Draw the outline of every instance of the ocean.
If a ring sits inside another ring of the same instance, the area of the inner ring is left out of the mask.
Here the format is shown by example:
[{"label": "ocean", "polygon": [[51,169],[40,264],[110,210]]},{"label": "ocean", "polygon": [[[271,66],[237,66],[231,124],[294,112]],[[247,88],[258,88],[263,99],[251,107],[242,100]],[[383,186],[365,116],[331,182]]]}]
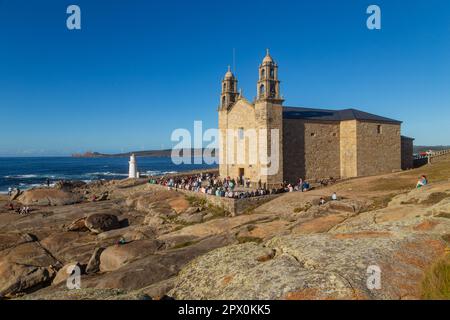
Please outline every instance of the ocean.
[{"label": "ocean", "polygon": [[[50,179],[51,183],[61,180],[79,180],[87,182],[98,180],[103,180],[123,179],[128,177],[128,158],[84,158],[62,157],[0,157],[0,193],[7,193],[8,187],[17,188],[24,190],[45,184],[47,179]],[[156,175],[202,169],[212,169],[218,165],[198,164],[183,164],[177,165],[173,163],[170,157],[138,157],[137,160],[138,171],[145,175]]]}]

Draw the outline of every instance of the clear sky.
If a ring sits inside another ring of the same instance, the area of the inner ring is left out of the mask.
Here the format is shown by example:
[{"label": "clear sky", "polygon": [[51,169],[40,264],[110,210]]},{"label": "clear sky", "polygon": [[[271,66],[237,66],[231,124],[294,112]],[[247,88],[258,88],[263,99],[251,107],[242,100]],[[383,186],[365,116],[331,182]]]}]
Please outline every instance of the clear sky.
[{"label": "clear sky", "polygon": [[[175,128],[193,129],[193,120],[202,120],[204,128],[217,128],[217,107],[219,103],[220,82],[229,64],[233,64],[233,47],[236,51],[236,73],[244,95],[250,100],[255,97],[258,66],[268,47],[279,66],[282,93],[286,100],[285,105],[337,109],[350,107],[404,121],[402,134],[416,138],[416,144],[450,144],[450,0],[387,1],[343,0],[286,1],[246,0],[209,1],[189,0],[111,0],[107,1],[93,0],[0,0],[0,155],[53,155],[87,151],[114,152],[171,147],[170,135]],[[373,3],[379,5],[382,13],[382,29],[370,31],[366,26],[366,8]],[[81,30],[66,29],[67,8],[71,3],[81,7]]]}]

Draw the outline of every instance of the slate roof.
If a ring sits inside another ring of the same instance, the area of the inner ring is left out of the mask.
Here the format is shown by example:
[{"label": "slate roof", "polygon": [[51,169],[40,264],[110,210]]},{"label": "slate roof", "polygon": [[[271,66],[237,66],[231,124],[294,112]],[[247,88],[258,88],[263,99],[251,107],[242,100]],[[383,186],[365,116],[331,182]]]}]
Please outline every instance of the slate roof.
[{"label": "slate roof", "polygon": [[307,120],[330,121],[336,121],[355,120],[383,122],[390,123],[400,124],[403,122],[400,121],[376,115],[358,110],[354,109],[335,110],[319,109],[315,108],[293,107],[283,107],[283,119],[302,119]]}]

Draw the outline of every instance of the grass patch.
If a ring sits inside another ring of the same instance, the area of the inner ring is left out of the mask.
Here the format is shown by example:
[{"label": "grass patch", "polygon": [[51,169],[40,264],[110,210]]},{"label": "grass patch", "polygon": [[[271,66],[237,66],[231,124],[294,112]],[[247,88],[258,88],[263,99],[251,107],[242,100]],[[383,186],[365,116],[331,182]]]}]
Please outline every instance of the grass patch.
[{"label": "grass patch", "polygon": [[381,209],[386,208],[388,205],[397,194],[393,193],[391,194],[373,198],[372,201],[373,201],[371,205],[366,208],[368,209],[361,211],[364,212],[373,211]]},{"label": "grass patch", "polygon": [[206,207],[208,204],[206,200],[198,197],[192,196],[186,196],[186,200],[188,201],[191,206],[196,207]]},{"label": "grass patch", "polygon": [[450,243],[450,234],[445,234],[447,235],[443,235],[442,238],[442,239],[448,243],[449,245]]},{"label": "grass patch", "polygon": [[211,218],[208,218],[208,221],[216,218],[222,217],[226,217],[230,214],[227,210],[222,207],[210,204],[206,199],[201,198],[193,196],[186,196],[186,199],[192,207],[199,207],[213,215]]},{"label": "grass patch", "polygon": [[305,212],[310,209],[313,205],[312,204],[308,202],[309,203],[307,203],[300,207],[294,208],[293,212],[296,213]]},{"label": "grass patch", "polygon": [[446,256],[435,263],[426,273],[424,279],[422,283],[422,291],[421,298],[428,300],[446,300],[450,299],[450,254],[447,254]]},{"label": "grass patch", "polygon": [[171,248],[172,249],[178,249],[187,247],[195,244],[199,242],[200,241],[185,241],[187,242],[183,242],[176,245]]},{"label": "grass patch", "polygon": [[246,236],[242,236],[244,237],[238,237],[237,239],[240,245],[241,244],[249,242],[253,242],[258,243],[258,244],[262,242],[262,240],[261,238]]},{"label": "grass patch", "polygon": [[375,183],[374,181],[372,185],[369,189],[369,191],[391,191],[408,189],[412,190],[415,186],[414,182],[412,182],[410,178],[405,178],[396,176],[392,176],[392,177],[378,179]]},{"label": "grass patch", "polygon": [[447,193],[441,192],[437,192],[430,194],[429,198],[422,202],[420,203],[423,204],[428,205],[432,205],[436,204],[440,202],[446,198],[450,197]]}]

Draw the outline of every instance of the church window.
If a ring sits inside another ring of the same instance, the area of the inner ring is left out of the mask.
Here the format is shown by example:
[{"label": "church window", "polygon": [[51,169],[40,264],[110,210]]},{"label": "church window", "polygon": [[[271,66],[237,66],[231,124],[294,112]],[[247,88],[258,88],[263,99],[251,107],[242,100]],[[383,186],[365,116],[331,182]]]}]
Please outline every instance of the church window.
[{"label": "church window", "polygon": [[265,88],[264,84],[261,84],[260,89],[260,94],[262,97],[265,93]]},{"label": "church window", "polygon": [[265,77],[265,69],[262,69],[261,72],[261,79],[264,79]]},{"label": "church window", "polygon": [[225,106],[226,102],[226,98],[225,95],[222,99],[222,106]]},{"label": "church window", "polygon": [[225,93],[226,89],[226,84],[224,82],[223,86],[223,90]]},{"label": "church window", "polygon": [[274,76],[274,69],[270,69],[270,76],[273,80]]},{"label": "church window", "polygon": [[382,126],[381,125],[377,125],[377,133],[380,134],[382,133]]},{"label": "church window", "polygon": [[243,140],[244,138],[244,127],[243,129],[242,127],[238,129],[238,136],[239,140]]}]

